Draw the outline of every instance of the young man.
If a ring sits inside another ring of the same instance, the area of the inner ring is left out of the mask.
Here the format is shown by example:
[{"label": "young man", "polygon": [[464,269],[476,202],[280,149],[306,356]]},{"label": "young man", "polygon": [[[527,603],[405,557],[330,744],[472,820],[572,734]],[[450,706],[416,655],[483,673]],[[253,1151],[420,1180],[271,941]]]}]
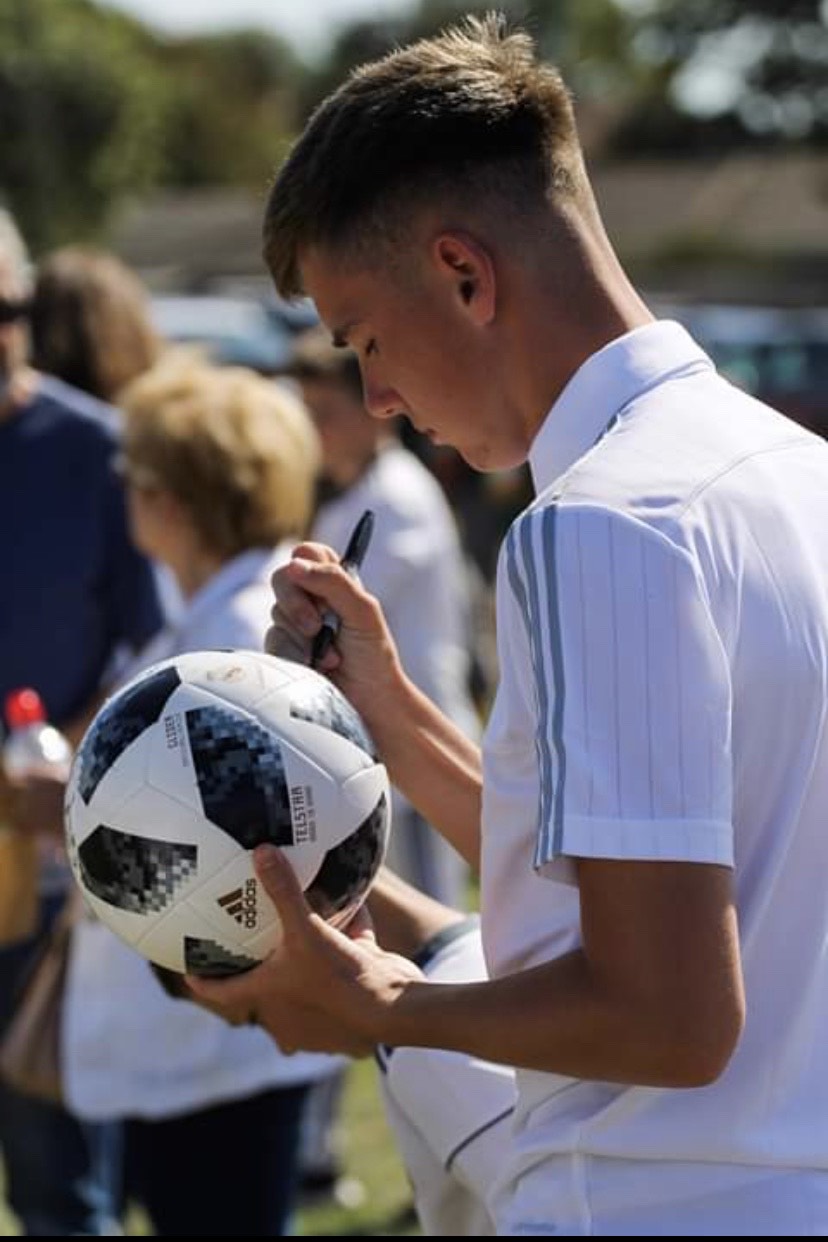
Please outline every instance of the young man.
[{"label": "young man", "polygon": [[379,418],[401,413],[483,471],[530,461],[537,497],[506,536],[497,571],[500,684],[480,753],[414,688],[401,667],[377,602],[341,570],[331,549],[306,543],[278,578],[272,647],[316,633],[326,606],[343,618],[339,639],[322,666],[364,716],[395,782],[482,874],[482,929],[490,980],[463,984],[427,982],[407,960],[382,950],[365,929],[341,936],[309,914],[282,858],[263,848],[261,864],[285,925],[284,943],[268,962],[239,980],[193,986],[233,1018],[256,1017],[283,1045],[360,1053],[380,1044],[448,1049],[518,1067],[514,1133],[490,1200],[500,1234],[818,1234],[828,1229],[828,1084],[823,1049],[828,1010],[825,804],[828,800],[828,445],[727,384],[679,325],[654,321],[612,252],[587,180],[567,92],[555,70],[536,61],[530,40],[488,19],[467,23],[360,69],[317,110],[274,184],[265,222],[266,256],[280,292],[308,291],[334,338],[358,351],[368,408]]}]

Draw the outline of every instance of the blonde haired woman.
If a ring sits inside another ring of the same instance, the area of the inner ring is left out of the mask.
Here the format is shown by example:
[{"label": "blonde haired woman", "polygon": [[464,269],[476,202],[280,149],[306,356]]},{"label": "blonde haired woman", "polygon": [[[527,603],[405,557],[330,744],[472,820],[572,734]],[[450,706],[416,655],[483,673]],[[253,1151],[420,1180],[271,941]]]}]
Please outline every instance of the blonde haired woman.
[{"label": "blonde haired woman", "polygon": [[[64,1042],[67,1088],[72,1107],[85,1118],[125,1118],[127,1191],[147,1208],[158,1236],[279,1236],[287,1232],[294,1198],[301,1112],[310,1083],[331,1072],[331,1058],[309,1055],[284,1057],[264,1031],[232,1027],[193,1004],[166,996],[146,962],[99,924],[87,920],[77,931],[72,958]],[[270,576],[303,534],[310,514],[318,454],[315,432],[297,397],[249,371],[216,368],[189,357],[166,359],[127,388],[121,399],[125,422],[121,468],[127,482],[130,525],[137,545],[172,570],[184,599],[183,613],[147,647],[129,673],[175,653],[215,647],[261,649],[271,606]]]}]

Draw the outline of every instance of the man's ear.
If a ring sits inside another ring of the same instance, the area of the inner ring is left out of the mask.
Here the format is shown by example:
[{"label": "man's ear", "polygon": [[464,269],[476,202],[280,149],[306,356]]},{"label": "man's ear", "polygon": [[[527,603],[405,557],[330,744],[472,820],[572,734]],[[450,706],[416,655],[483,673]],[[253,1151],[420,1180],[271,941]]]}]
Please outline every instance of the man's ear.
[{"label": "man's ear", "polygon": [[485,326],[493,320],[496,307],[496,273],[492,255],[481,241],[461,229],[442,232],[434,238],[432,245],[432,258],[439,277],[449,282],[458,301],[467,311],[479,326]]}]

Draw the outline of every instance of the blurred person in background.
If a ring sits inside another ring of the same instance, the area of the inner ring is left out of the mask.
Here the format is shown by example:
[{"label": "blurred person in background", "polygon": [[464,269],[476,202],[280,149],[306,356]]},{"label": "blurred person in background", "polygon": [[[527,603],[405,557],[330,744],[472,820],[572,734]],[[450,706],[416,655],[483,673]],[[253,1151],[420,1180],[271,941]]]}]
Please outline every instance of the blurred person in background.
[{"label": "blurred person in background", "polygon": [[[109,671],[122,652],[140,648],[159,629],[162,617],[152,568],[129,540],[122,483],[112,469],[118,438],[116,410],[62,382],[30,368],[28,361],[29,268],[24,245],[12,217],[0,211],[0,524],[5,534],[0,559],[0,702],[13,689],[29,685],[40,693],[50,719],[76,743],[101,700]],[[109,1127],[80,1125],[66,1109],[36,1100],[0,1085],[0,1133],[7,1199],[25,1233],[33,1236],[106,1235],[113,1231],[117,1211],[116,1136]],[[3,818],[21,831],[44,832],[57,808],[39,789],[10,792],[0,776],[0,798],[5,804]],[[43,836],[39,925],[50,922],[64,901],[72,880],[62,854]],[[34,938],[0,950],[0,1023],[6,1023],[12,1011],[17,983],[29,960]]]},{"label": "blurred person in background", "polygon": [[512,520],[521,512],[532,496],[531,474],[526,466],[483,474],[473,469],[453,447],[435,444],[404,421],[401,430],[401,441],[419,456],[442,485],[457,519],[462,542],[487,585],[494,582],[498,549]]},{"label": "blurred person in background", "polygon": [[[153,323],[149,293],[137,274],[114,253],[95,247],[69,244],[45,254],[36,267],[30,314],[32,361],[37,368],[116,406],[123,387],[148,369],[173,346],[159,335]],[[154,565],[164,614],[173,617],[182,604],[175,583],[164,566]]]},{"label": "blurred person in background", "polygon": [[46,255],[37,266],[30,316],[33,365],[104,401],[116,404],[119,392],[133,379],[150,368],[163,352],[163,343],[153,326],[148,294],[138,276],[114,254],[88,246],[65,246]]},{"label": "blurred person in background", "polygon": [[[365,409],[358,361],[351,351],[335,349],[326,330],[318,325],[299,335],[287,373],[297,382],[320,435],[323,464],[319,501],[312,525],[312,537],[341,551],[364,509],[375,511],[375,535],[360,572],[365,584],[381,601],[411,679],[470,737],[479,736],[479,722],[471,687],[472,606],[469,571],[454,518],[439,483],[413,452],[401,445],[394,423],[374,420]],[[395,788],[387,864],[399,875],[428,894],[455,908],[467,908],[468,868],[459,855]],[[341,1074],[316,1087],[306,1116],[302,1179],[307,1190],[335,1188],[338,1161],[336,1119],[344,1083]]]},{"label": "blurred person in background", "polygon": [[[294,1202],[301,1115],[310,1084],[342,1062],[313,1054],[285,1057],[262,1030],[231,1027],[193,1004],[175,1001],[163,991],[149,964],[90,916],[75,928],[70,959],[64,1031],[64,1067],[68,1100],[83,1118],[124,1120],[126,1192],[146,1207],[158,1236],[280,1236],[288,1232]],[[182,652],[215,648],[261,650],[271,604],[270,577],[308,528],[319,452],[314,427],[296,395],[244,369],[215,367],[194,357],[169,356],[120,394],[125,426],[121,470],[127,486],[130,527],[137,547],[172,570],[183,599],[183,608],[124,672],[124,681],[152,663]]]}]

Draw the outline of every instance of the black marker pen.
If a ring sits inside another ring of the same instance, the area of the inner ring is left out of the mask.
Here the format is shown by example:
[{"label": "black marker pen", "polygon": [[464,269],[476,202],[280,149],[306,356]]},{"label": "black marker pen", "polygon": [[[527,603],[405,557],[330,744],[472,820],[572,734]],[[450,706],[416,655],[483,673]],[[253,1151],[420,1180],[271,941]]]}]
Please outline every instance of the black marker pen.
[{"label": "black marker pen", "polygon": [[[352,533],[340,563],[343,569],[351,575],[356,575],[363,561],[369,545],[374,525],[374,512],[367,509],[361,516]],[[313,640],[311,655],[311,667],[315,667],[323,657],[338,634],[340,623],[339,615],[327,609],[323,614],[323,624]]]}]

